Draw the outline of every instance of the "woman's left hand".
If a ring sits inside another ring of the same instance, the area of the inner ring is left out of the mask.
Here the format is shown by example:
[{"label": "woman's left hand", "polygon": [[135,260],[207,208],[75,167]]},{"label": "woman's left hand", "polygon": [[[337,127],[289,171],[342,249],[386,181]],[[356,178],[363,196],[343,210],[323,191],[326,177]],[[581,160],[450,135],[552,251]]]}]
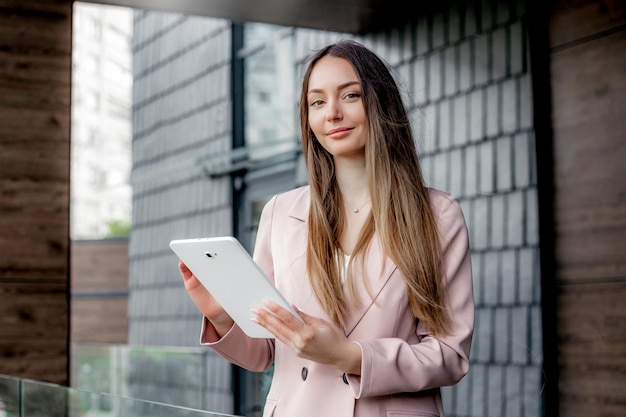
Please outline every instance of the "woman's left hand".
[{"label": "woman's left hand", "polygon": [[266,301],[268,311],[260,308],[251,310],[256,315],[253,320],[271,332],[282,342],[293,349],[298,357],[333,366],[349,374],[360,374],[361,362],[361,349],[359,345],[350,341],[339,328],[323,319],[311,316],[294,307],[303,321],[298,320],[293,314],[275,303]]}]

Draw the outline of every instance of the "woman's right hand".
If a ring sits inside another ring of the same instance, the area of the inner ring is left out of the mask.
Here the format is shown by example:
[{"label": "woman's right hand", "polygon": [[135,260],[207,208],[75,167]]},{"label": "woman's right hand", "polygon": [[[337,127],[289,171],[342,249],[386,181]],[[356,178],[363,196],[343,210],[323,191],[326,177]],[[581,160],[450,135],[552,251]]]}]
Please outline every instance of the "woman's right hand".
[{"label": "woman's right hand", "polygon": [[180,272],[183,279],[186,290],[197,307],[202,313],[213,325],[220,336],[222,336],[230,330],[234,322],[217,301],[201,283],[198,279],[184,263],[181,259],[178,266]]}]

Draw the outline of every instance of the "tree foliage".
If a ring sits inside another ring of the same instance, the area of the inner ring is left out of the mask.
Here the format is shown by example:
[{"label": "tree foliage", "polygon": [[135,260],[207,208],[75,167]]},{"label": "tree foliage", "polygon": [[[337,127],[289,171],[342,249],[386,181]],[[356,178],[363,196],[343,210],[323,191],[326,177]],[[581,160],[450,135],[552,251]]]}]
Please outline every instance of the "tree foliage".
[{"label": "tree foliage", "polygon": [[130,233],[131,229],[131,225],[130,221],[122,220],[112,220],[107,222],[108,230],[105,237],[128,237]]}]

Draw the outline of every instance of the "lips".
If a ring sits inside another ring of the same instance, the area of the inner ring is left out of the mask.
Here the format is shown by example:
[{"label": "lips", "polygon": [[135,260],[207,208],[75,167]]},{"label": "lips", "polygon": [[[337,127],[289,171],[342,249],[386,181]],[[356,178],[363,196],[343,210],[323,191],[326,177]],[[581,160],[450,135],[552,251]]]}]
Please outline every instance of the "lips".
[{"label": "lips", "polygon": [[354,128],[342,127],[338,127],[340,128],[335,128],[330,130],[327,132],[327,136],[328,136],[335,139],[344,137],[349,134],[352,130]]}]

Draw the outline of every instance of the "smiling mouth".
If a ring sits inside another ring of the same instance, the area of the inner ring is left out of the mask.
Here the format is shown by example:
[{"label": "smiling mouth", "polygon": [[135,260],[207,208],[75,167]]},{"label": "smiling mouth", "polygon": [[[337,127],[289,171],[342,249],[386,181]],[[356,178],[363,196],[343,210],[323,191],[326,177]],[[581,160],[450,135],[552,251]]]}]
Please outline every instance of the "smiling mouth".
[{"label": "smiling mouth", "polygon": [[339,134],[346,133],[352,130],[351,128],[338,128],[328,131],[327,134],[329,136],[331,136]]}]

